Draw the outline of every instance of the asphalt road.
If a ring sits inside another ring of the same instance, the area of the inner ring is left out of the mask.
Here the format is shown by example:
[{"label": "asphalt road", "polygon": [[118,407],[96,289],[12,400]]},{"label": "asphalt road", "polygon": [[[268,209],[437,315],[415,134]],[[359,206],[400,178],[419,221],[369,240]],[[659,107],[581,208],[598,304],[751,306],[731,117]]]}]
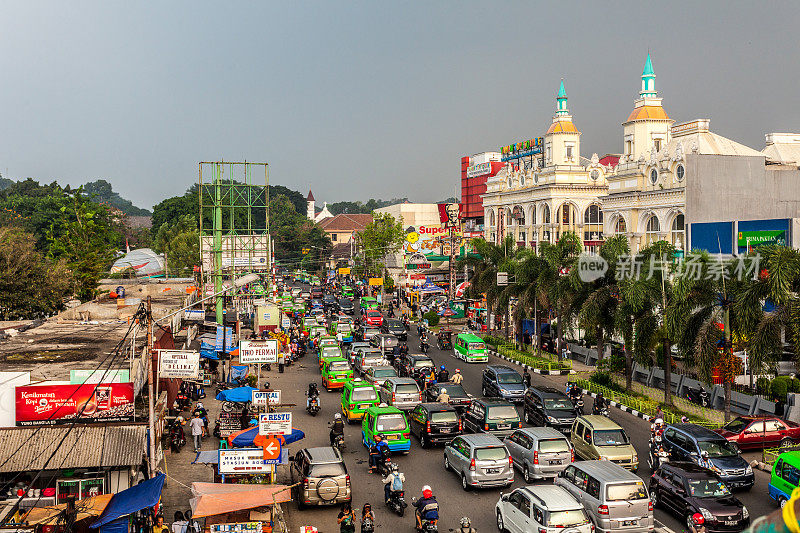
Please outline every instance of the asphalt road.
[{"label": "asphalt road", "polygon": [[[412,437],[411,454],[393,457],[406,477],[406,496],[409,503],[412,495],[419,497],[422,485],[430,484],[440,504],[440,532],[457,530],[460,517],[469,515],[475,528],[482,532],[496,531],[494,507],[500,495],[501,489],[488,489],[464,492],[456,475],[443,469],[443,452],[441,447],[425,450],[419,447],[417,439]],[[339,410],[339,392],[327,393],[322,388],[322,411],[314,418],[305,412],[304,393],[310,380],[320,383],[316,356],[310,354],[281,374],[271,373],[272,386],[283,391],[284,400],[298,405],[294,410],[294,425],[306,432],[306,438],[290,447],[290,455],[302,447],[328,446],[328,423]],[[345,427],[346,447],[344,455],[353,490],[353,506],[359,517],[361,505],[369,501],[376,513],[376,531],[413,531],[414,520],[413,513],[409,512],[402,518],[390,513],[383,503],[383,488],[379,475],[367,473],[367,452],[360,442],[360,426],[351,425]],[[625,429],[637,450],[641,463],[638,474],[647,481],[651,473],[646,463],[649,434],[649,423],[635,416],[612,408],[611,417]],[[301,525],[315,525],[324,533],[339,531],[336,518],[339,508],[314,508],[300,511],[293,502],[289,507],[289,523],[293,531],[298,531]],[[480,396],[481,373],[486,364],[467,364],[455,359],[450,352],[443,352],[432,346],[428,354],[437,365],[445,364],[451,373],[457,366],[464,376],[464,387],[471,395]],[[751,519],[768,513],[776,508],[767,494],[768,473],[756,471],[756,485],[749,491],[736,494],[750,510]],[[678,532],[686,531],[682,517],[674,517],[657,508],[655,512],[657,530]],[[544,376],[532,374],[532,385],[563,386],[568,377]],[[416,352],[419,346],[415,328],[411,328],[408,345],[411,353]],[[516,471],[514,487],[524,486],[522,476]],[[760,451],[744,455],[749,461],[760,456]],[[506,362],[490,355],[489,364]],[[591,406],[593,399],[586,397],[587,408]]]}]

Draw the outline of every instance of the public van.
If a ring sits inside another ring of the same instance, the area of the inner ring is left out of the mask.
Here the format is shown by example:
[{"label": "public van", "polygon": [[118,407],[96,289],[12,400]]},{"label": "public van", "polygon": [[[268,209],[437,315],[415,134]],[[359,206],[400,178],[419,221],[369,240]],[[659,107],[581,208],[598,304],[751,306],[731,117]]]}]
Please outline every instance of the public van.
[{"label": "public van", "polygon": [[339,357],[325,360],[322,370],[322,385],[329,391],[339,388],[343,388],[345,383],[349,380],[353,378],[353,371],[346,359]]},{"label": "public van", "polygon": [[800,451],[788,451],[780,454],[774,464],[771,472],[771,476],[768,488],[770,497],[778,503],[782,508],[791,497],[792,491],[800,485]]},{"label": "public van", "polygon": [[468,363],[477,362],[488,362],[488,357],[485,344],[481,338],[471,333],[462,333],[457,336],[453,344],[454,348],[454,356]]},{"label": "public van", "polygon": [[341,396],[341,406],[342,412],[347,422],[351,423],[362,419],[366,411],[371,407],[379,405],[380,402],[377,390],[371,382],[359,379],[356,379],[345,382]]},{"label": "public van", "polygon": [[402,411],[398,407],[382,405],[368,408],[362,420],[362,443],[369,448],[375,441],[375,435],[379,434],[383,436],[392,452],[403,452],[407,453],[410,449],[410,432],[407,420]]}]

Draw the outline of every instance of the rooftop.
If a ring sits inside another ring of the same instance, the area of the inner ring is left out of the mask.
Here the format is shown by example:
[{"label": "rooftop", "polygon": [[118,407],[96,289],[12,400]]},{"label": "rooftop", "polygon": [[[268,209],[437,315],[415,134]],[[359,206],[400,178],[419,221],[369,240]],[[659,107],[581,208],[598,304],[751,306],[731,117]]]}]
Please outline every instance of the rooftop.
[{"label": "rooftop", "polygon": [[373,218],[371,214],[340,214],[335,216],[326,218],[318,222],[320,226],[326,232],[346,231],[350,232],[355,231],[360,231],[364,230],[366,226],[372,222]]}]

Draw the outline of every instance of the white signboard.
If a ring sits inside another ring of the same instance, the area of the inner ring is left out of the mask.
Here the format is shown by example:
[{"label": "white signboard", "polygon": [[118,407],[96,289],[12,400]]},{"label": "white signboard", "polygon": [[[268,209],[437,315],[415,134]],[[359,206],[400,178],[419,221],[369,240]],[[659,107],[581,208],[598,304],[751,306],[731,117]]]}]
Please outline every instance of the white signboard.
[{"label": "white signboard", "polygon": [[488,174],[491,172],[491,162],[486,162],[470,166],[467,169],[467,177],[471,178]]},{"label": "white signboard", "polygon": [[271,413],[262,413],[259,417],[259,434],[264,435],[273,435],[278,434],[289,435],[292,431],[292,412],[273,412]]},{"label": "white signboard", "polygon": [[201,310],[184,310],[184,318],[186,321],[199,322],[203,322],[205,319],[205,311]]},{"label": "white signboard", "polygon": [[113,383],[126,383],[130,382],[130,373],[128,369],[117,369],[113,370],[105,369],[74,369],[70,371],[70,384],[74,384]]},{"label": "white signboard", "polygon": [[165,378],[195,379],[200,377],[199,370],[199,364],[200,356],[199,352],[191,351],[183,351],[159,350],[159,376]]},{"label": "white signboard", "polygon": [[281,391],[277,390],[267,391],[253,390],[252,393],[251,403],[256,406],[279,405],[281,401]]},{"label": "white signboard", "polygon": [[287,330],[291,328],[291,320],[289,317],[285,316],[282,319],[282,323],[281,325],[282,329]]},{"label": "white signboard", "polygon": [[265,463],[264,456],[264,452],[262,448],[243,448],[239,449],[219,449],[219,474],[243,474],[271,472],[271,466]]},{"label": "white signboard", "polygon": [[244,341],[240,341],[239,354],[239,361],[241,364],[264,363],[277,363],[278,357],[278,341],[275,339],[266,339],[268,340]]}]

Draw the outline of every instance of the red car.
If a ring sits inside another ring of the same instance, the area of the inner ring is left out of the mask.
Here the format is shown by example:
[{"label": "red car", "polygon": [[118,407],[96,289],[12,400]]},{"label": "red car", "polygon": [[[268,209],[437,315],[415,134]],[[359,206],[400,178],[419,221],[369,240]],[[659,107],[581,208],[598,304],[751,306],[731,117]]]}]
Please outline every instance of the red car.
[{"label": "red car", "polygon": [[378,327],[382,325],[384,319],[382,315],[379,311],[375,310],[367,310],[363,318],[365,324],[370,326],[374,326]]},{"label": "red car", "polygon": [[741,416],[736,418],[723,427],[713,430],[731,442],[737,444],[742,450],[786,446],[796,443],[800,443],[800,425],[774,417],[763,417]]}]

